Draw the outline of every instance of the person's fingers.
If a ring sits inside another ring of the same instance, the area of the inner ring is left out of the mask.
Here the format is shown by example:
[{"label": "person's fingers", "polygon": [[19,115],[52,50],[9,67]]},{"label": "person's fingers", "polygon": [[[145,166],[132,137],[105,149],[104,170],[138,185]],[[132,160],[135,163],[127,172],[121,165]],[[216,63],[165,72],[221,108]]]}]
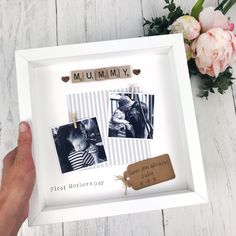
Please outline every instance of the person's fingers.
[{"label": "person's fingers", "polygon": [[2,177],[1,182],[1,187],[3,182],[4,182],[5,174],[5,173],[9,171],[10,168],[13,164],[16,156],[17,150],[17,148],[15,148],[11,151],[4,157],[3,162]]},{"label": "person's fingers", "polygon": [[3,167],[4,169],[7,168],[12,165],[16,156],[17,150],[17,148],[15,148],[11,151],[4,157],[3,162]]},{"label": "person's fingers", "polygon": [[18,144],[17,153],[16,159],[22,159],[22,160],[26,158],[26,159],[32,157],[31,151],[32,137],[30,128],[27,122],[21,122],[19,128]]}]

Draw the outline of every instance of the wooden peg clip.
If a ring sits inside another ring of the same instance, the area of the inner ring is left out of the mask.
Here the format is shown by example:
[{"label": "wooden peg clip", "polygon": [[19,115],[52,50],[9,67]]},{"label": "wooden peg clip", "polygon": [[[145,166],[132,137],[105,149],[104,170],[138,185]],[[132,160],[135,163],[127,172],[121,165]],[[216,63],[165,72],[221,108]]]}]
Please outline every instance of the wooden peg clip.
[{"label": "wooden peg clip", "polygon": [[77,125],[76,120],[77,122],[77,116],[75,112],[72,113],[72,118],[73,124],[75,129],[77,129]]},{"label": "wooden peg clip", "polygon": [[130,87],[131,97],[132,101],[134,98],[135,88],[135,84],[131,84]]}]

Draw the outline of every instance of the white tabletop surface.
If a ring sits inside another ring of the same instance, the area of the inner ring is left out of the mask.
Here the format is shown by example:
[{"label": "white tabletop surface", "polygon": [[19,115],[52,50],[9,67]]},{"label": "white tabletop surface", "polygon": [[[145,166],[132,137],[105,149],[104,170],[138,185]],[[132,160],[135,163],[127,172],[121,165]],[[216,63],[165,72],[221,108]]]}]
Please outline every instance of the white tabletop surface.
[{"label": "white tabletop surface", "polygon": [[[197,80],[193,77],[192,82],[193,95],[202,150],[209,197],[209,204],[144,213],[124,215],[69,223],[63,223],[29,228],[25,222],[18,235],[23,236],[39,235],[52,236],[92,236],[96,235],[125,236],[133,235],[138,236],[156,235],[161,236],[180,236],[213,235],[232,236],[236,235],[236,122],[235,111],[236,93],[233,86],[225,95],[210,95],[208,101],[197,96],[198,86]],[[0,0],[0,158],[4,157],[6,153],[16,145],[19,120],[16,81],[14,53],[16,49],[21,49],[68,44],[116,39],[144,36],[143,17],[148,19],[154,16],[159,16],[165,13],[162,9],[165,0],[114,0],[110,1],[104,0]],[[184,11],[188,11],[195,1],[178,0]],[[236,23],[236,5],[228,12]],[[216,6],[217,0],[206,0],[206,5]],[[0,161],[0,171],[2,165]]]}]

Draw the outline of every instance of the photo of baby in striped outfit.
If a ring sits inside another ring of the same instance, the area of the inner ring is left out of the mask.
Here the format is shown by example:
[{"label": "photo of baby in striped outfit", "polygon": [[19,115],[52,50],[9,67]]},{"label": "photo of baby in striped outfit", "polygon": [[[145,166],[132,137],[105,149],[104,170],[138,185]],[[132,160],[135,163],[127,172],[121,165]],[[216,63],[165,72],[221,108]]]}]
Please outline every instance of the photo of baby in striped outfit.
[{"label": "photo of baby in striped outfit", "polygon": [[74,128],[74,123],[52,128],[52,132],[56,148],[60,164],[62,173],[66,173],[67,172],[85,168],[97,164],[107,161],[107,159],[103,145],[101,137],[96,118],[92,118],[76,122],[78,128]]}]

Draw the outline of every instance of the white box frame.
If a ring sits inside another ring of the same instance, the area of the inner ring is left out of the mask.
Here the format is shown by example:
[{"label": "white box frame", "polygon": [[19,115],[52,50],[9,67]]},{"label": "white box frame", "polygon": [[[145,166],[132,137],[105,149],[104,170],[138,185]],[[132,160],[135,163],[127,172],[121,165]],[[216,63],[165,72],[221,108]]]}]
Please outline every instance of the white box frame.
[{"label": "white box frame", "polygon": [[[40,173],[37,173],[37,180],[30,202],[29,225],[38,225],[42,224],[86,219],[116,215],[146,211],[191,205],[205,203],[207,202],[207,193],[201,151],[194,108],[188,71],[185,55],[184,46],[182,35],[176,34],[177,35],[156,36],[144,38],[140,38],[119,40],[53,47],[15,51],[18,92],[20,120],[26,120],[31,123],[34,137],[34,125],[37,118],[33,118],[32,101],[32,93],[30,85],[31,73],[35,68],[59,62],[62,60],[71,60],[75,57],[94,56],[102,54],[107,55],[112,54],[118,54],[124,52],[131,52],[137,50],[155,51],[158,54],[165,54],[168,58],[172,77],[176,79],[176,95],[180,102],[178,111],[182,120],[182,127],[184,130],[187,150],[189,158],[191,178],[192,184],[186,189],[179,191],[169,192],[153,196],[154,195],[141,198],[135,198],[126,200],[122,199],[114,201],[102,202],[96,204],[81,206],[63,206],[55,208],[45,207],[43,201],[42,197],[38,191],[38,182]],[[36,169],[39,164],[35,159]],[[33,144],[33,155],[35,157],[34,148]]]}]

